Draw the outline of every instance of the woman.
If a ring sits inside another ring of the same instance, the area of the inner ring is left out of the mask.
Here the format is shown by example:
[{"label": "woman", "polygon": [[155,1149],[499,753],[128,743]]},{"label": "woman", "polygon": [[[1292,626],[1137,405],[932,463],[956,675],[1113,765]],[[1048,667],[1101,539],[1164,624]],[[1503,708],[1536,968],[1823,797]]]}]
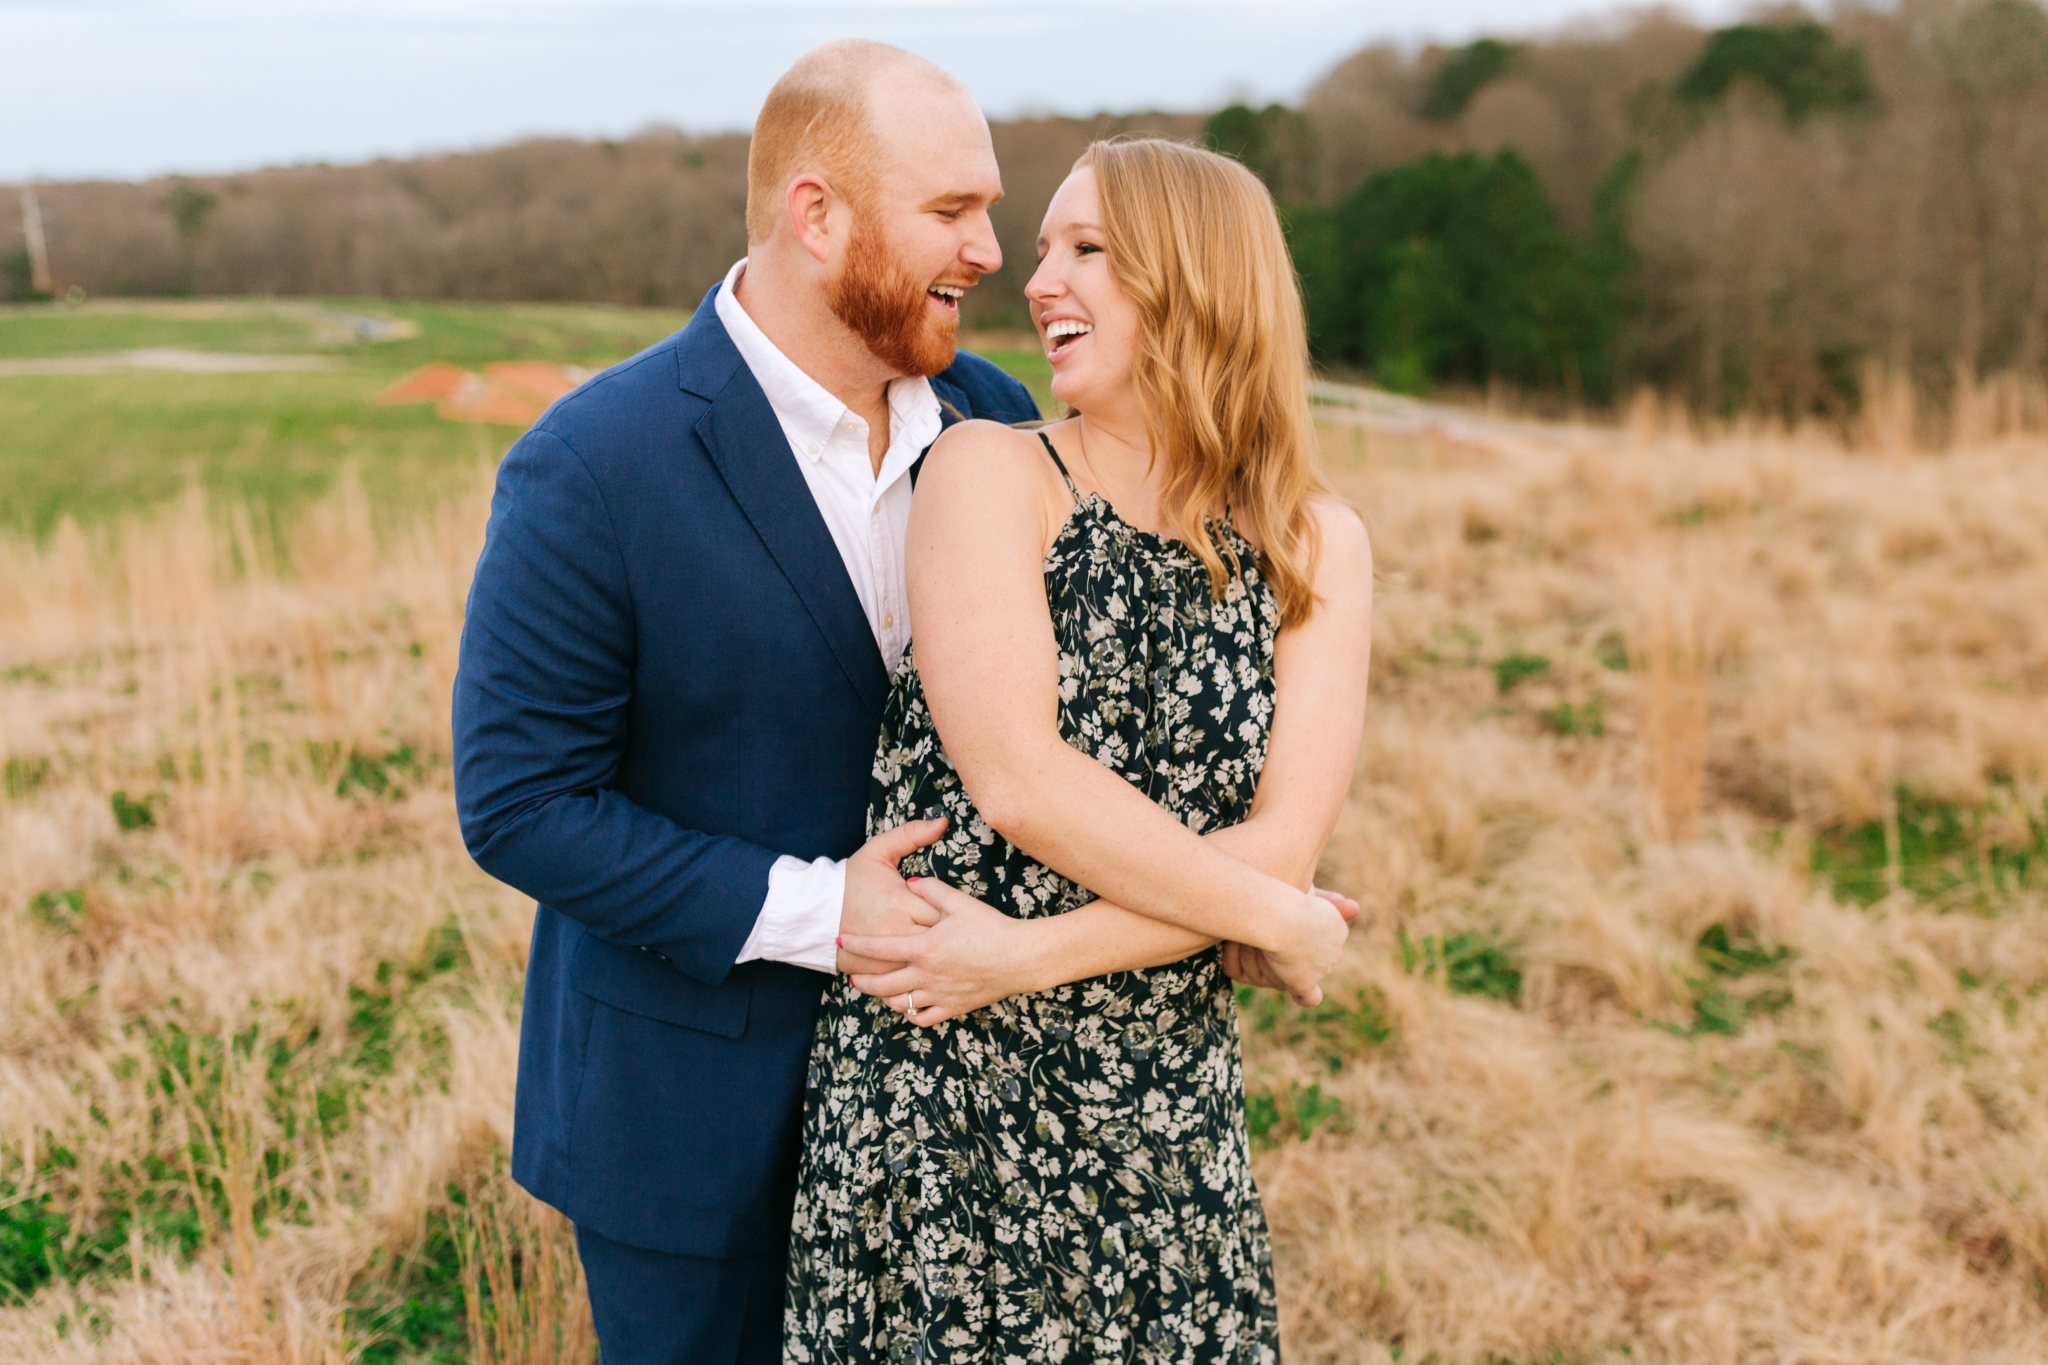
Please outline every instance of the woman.
[{"label": "woman", "polygon": [[1235,1008],[1224,960],[1312,1001],[1344,942],[1342,917],[1306,890],[1348,785],[1362,722],[1370,614],[1370,550],[1357,517],[1327,497],[1312,467],[1300,299],[1269,196],[1236,162],[1178,144],[1136,140],[1091,146],[1049,207],[1029,299],[1054,372],[1053,392],[1078,414],[1037,434],[969,421],[949,431],[929,455],[912,515],[907,562],[915,645],[896,675],[877,760],[870,828],[944,815],[950,832],[904,868],[937,911],[930,950],[898,940],[845,941],[848,950],[910,965],[828,991],[814,1051],[793,1240],[784,1351],[791,1361],[1274,1361],[1278,1337],[1267,1232],[1248,1162]]}]

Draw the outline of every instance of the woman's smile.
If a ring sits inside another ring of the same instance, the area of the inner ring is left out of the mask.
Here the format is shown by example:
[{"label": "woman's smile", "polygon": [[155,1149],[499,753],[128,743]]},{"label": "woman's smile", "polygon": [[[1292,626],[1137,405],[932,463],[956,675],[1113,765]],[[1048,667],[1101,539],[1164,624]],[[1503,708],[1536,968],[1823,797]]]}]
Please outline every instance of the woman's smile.
[{"label": "woman's smile", "polygon": [[1071,353],[1073,346],[1094,331],[1093,324],[1074,318],[1060,318],[1043,322],[1043,328],[1048,358],[1056,364]]}]

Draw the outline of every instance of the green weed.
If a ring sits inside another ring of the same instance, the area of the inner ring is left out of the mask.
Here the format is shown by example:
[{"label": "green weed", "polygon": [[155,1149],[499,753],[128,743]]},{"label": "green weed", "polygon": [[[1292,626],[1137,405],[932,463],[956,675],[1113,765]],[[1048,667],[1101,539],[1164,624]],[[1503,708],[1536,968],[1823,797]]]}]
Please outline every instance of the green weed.
[{"label": "green weed", "polygon": [[125,789],[113,791],[110,800],[110,807],[117,826],[124,833],[157,827],[157,807],[165,800],[161,793],[150,793],[139,799],[131,799]]},{"label": "green weed", "polygon": [[49,1194],[23,1195],[11,1185],[0,1185],[0,1302],[23,1301],[54,1276],[61,1258],[61,1248],[69,1229],[69,1218],[49,1208]]},{"label": "green weed", "polygon": [[1268,1089],[1248,1090],[1246,1096],[1246,1127],[1255,1146],[1273,1147],[1290,1138],[1308,1140],[1319,1127],[1342,1123],[1345,1112],[1342,1100],[1324,1095],[1319,1082],[1303,1087],[1299,1082],[1290,1082],[1284,1093]]},{"label": "green weed", "polygon": [[1973,1058],[1987,1054],[1987,1049],[1971,1041],[1968,1021],[1954,1010],[1943,1010],[1928,1021],[1927,1028],[1945,1044],[1941,1059],[1946,1065],[1965,1067]]},{"label": "green weed", "polygon": [[374,976],[375,987],[350,986],[348,994],[352,1008],[347,1034],[352,1045],[351,1066],[367,1076],[391,1075],[402,1040],[401,1032],[407,996],[418,987],[456,969],[469,967],[470,959],[459,926],[452,917],[430,933],[420,955],[409,963],[380,961]]},{"label": "green weed", "polygon": [[63,933],[75,932],[83,913],[84,905],[83,892],[77,889],[52,889],[38,893],[27,903],[27,911],[31,919],[53,931]]},{"label": "green weed", "polygon": [[1545,656],[1515,652],[1496,660],[1492,665],[1498,691],[1502,694],[1509,693],[1524,682],[1547,673],[1551,666],[1551,661]]},{"label": "green weed", "polygon": [[9,799],[25,798],[38,790],[49,777],[51,766],[47,758],[40,755],[17,756],[8,757],[0,776],[0,785]]},{"label": "green weed", "polygon": [[1794,1003],[1790,988],[1778,983],[1798,953],[1787,945],[1766,946],[1752,935],[1739,932],[1732,935],[1724,924],[1716,923],[1704,930],[1695,946],[1695,960],[1706,969],[1706,975],[1682,977],[1693,997],[1693,1017],[1688,1027],[1663,1026],[1684,1036],[1738,1036],[1751,1017],[1777,1013]]},{"label": "green weed", "polygon": [[[0,1182],[0,1296],[28,1293],[53,1278],[75,1283],[132,1274],[131,1249],[136,1245],[188,1260],[204,1247],[208,1228],[222,1228],[228,1216],[222,1135],[238,1102],[234,1087],[254,1085],[279,1124],[280,1140],[257,1154],[257,1229],[308,1217],[293,1171],[299,1124],[314,1121],[329,1138],[349,1124],[364,1091],[402,1065],[431,1085],[437,1066],[445,1068],[446,1038],[411,993],[469,965],[468,950],[452,917],[430,934],[410,961],[380,963],[373,988],[354,987],[346,1048],[315,1050],[320,1031],[266,1033],[261,1023],[227,1036],[193,1031],[175,1020],[137,1020],[122,1031],[133,1049],[111,1060],[109,1070],[118,1079],[142,1078],[154,1144],[96,1170],[95,1212],[88,1223],[76,1218],[79,1158],[62,1142],[49,1146],[38,1171]],[[415,1260],[387,1268],[394,1277],[351,1303],[375,1320],[364,1342],[397,1342],[396,1354],[365,1353],[364,1360],[457,1360],[447,1352],[465,1333],[459,1297],[451,1308],[443,1289],[456,1281],[452,1245],[437,1244],[430,1229],[429,1246]],[[73,914],[83,901],[75,892],[50,893],[53,915]]]},{"label": "green weed", "polygon": [[1512,1005],[1518,1001],[1523,975],[1511,947],[1484,935],[1471,932],[1425,937],[1418,943],[1411,940],[1404,927],[1397,938],[1405,971],[1418,972],[1440,979],[1452,993],[1474,995]]},{"label": "green weed", "polygon": [[457,1220],[465,1215],[465,1200],[458,1186],[446,1188],[453,1210],[434,1210],[427,1215],[425,1237],[416,1253],[386,1261],[380,1255],[356,1288],[345,1313],[344,1329],[361,1365],[463,1365],[468,1359],[467,1313],[461,1282]]},{"label": "green weed", "polygon": [[1811,871],[1831,884],[1836,899],[1869,906],[1898,888],[1920,899],[1947,901],[1983,911],[1993,910],[2013,893],[2042,885],[2048,865],[2048,806],[2037,812],[2018,806],[2009,789],[1995,790],[1992,801],[1975,810],[1925,797],[1902,785],[1895,790],[1896,822],[1877,820],[1821,832],[1813,841]]},{"label": "green weed", "polygon": [[1369,986],[1355,992],[1349,1003],[1329,995],[1311,1010],[1296,1006],[1284,993],[1239,986],[1236,991],[1241,1018],[1249,1029],[1291,1049],[1305,1048],[1334,1073],[1353,1055],[1386,1044],[1394,1034],[1382,994]]},{"label": "green weed", "polygon": [[1579,706],[1564,700],[1541,714],[1544,725],[1561,737],[1585,736],[1590,737],[1604,737],[1604,716],[1602,699],[1597,696]]},{"label": "green weed", "polygon": [[1767,948],[1752,936],[1744,934],[1731,935],[1723,923],[1715,923],[1703,931],[1695,946],[1695,956],[1718,976],[1739,977],[1761,972],[1782,971],[1797,955],[1797,951],[1786,944]]},{"label": "green weed", "polygon": [[399,782],[400,777],[417,782],[424,770],[413,744],[405,743],[380,756],[367,756],[351,748],[335,789],[336,795],[345,797],[352,791],[360,790],[374,797],[398,799],[406,792]]}]

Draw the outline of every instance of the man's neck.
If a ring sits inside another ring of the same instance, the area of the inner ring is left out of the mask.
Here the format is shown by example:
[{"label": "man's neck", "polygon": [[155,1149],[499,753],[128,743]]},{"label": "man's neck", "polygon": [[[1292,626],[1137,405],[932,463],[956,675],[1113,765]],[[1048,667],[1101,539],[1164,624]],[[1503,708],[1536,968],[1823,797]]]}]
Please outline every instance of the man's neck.
[{"label": "man's neck", "polygon": [[840,319],[811,282],[793,279],[772,258],[750,259],[735,290],[735,299],[771,343],[796,366],[868,424],[870,464],[878,475],[890,443],[889,383],[896,377]]}]

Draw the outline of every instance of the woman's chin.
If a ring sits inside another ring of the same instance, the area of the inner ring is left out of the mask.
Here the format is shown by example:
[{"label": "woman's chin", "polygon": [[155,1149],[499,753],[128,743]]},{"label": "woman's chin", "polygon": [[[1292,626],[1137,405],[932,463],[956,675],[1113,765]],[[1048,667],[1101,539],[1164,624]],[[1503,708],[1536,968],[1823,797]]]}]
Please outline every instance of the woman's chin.
[{"label": "woman's chin", "polygon": [[1056,371],[1048,388],[1052,396],[1067,407],[1077,411],[1086,406],[1089,392],[1092,386],[1080,381],[1077,376]]}]

